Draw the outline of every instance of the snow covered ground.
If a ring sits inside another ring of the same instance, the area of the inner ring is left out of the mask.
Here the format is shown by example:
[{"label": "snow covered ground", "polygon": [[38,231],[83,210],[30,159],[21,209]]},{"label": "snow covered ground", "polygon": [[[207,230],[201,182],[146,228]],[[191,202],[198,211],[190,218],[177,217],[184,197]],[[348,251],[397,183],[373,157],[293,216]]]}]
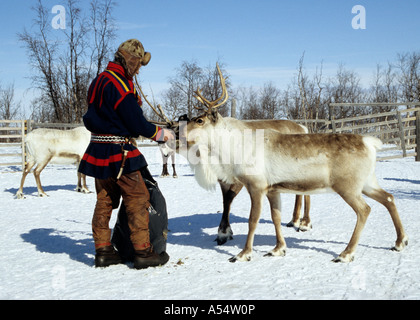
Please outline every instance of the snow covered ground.
[{"label": "snow covered ground", "polygon": [[[214,241],[221,216],[222,202],[220,191],[208,192],[199,187],[186,161],[182,157],[177,158],[178,179],[158,177],[161,171],[160,153],[156,147],[143,147],[142,151],[148,160],[150,170],[157,180],[167,202],[169,218],[168,252],[172,259],[164,267],[136,270],[130,265],[118,265],[103,269],[94,268],[94,249],[91,231],[91,220],[96,194],[76,194],[76,168],[71,165],[48,165],[40,176],[48,198],[38,198],[33,175],[28,175],[24,190],[27,199],[17,200],[14,196],[19,186],[21,176],[20,167],[0,167],[1,238],[0,245],[0,299],[203,299],[420,299],[420,251],[419,246],[420,212],[420,165],[411,158],[377,162],[377,174],[380,185],[395,196],[400,215],[409,238],[409,246],[401,253],[388,250],[394,245],[396,234],[390,217],[385,208],[372,200],[367,200],[372,210],[363,233],[353,262],[346,264],[330,262],[346,247],[352,233],[356,219],[355,212],[336,194],[317,195],[312,197],[311,215],[314,229],[307,232],[298,232],[285,226],[291,218],[294,201],[294,195],[282,195],[282,225],[288,248],[286,257],[263,257],[275,244],[274,229],[266,202],[256,234],[252,261],[231,263],[227,259],[239,253],[245,242],[250,202],[246,190],[242,191],[232,204],[231,223],[235,238],[220,247]],[[88,186],[94,192],[94,180],[88,177]],[[0,148],[0,152],[13,152],[5,148]],[[115,224],[116,210],[110,226]]]}]

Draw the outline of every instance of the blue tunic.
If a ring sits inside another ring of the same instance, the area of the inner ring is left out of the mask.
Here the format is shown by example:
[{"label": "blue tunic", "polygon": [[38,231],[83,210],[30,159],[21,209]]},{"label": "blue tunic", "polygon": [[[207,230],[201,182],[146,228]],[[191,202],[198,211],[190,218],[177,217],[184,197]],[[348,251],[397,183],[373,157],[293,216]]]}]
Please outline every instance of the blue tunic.
[{"label": "blue tunic", "polygon": [[[163,132],[158,126],[150,123],[145,119],[141,106],[141,100],[135,89],[132,79],[128,79],[122,66],[110,62],[105,71],[100,74],[91,83],[88,94],[88,110],[83,117],[83,121],[87,129],[94,134],[104,134],[122,137],[135,137],[142,136],[156,140],[160,139]],[[145,158],[136,147],[131,144],[120,144],[105,142],[97,142],[91,141],[80,163],[79,172],[100,179],[112,177],[116,178],[121,167],[123,156],[122,148],[128,151],[123,173],[126,174],[138,170],[147,165]]]}]

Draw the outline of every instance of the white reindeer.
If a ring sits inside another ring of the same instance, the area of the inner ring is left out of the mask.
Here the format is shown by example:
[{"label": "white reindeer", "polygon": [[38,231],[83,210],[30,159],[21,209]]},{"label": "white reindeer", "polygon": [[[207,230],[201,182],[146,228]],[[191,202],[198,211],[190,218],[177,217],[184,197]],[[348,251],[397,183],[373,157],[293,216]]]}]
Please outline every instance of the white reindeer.
[{"label": "white reindeer", "polygon": [[[409,243],[403,227],[395,203],[394,197],[380,187],[375,176],[376,152],[382,144],[378,138],[347,134],[281,134],[271,129],[260,131],[251,129],[245,122],[231,118],[224,118],[218,113],[216,108],[224,104],[228,97],[223,77],[218,67],[223,90],[224,100],[220,103],[221,98],[211,102],[203,98],[198,89],[197,98],[209,108],[206,113],[191,120],[187,125],[185,134],[189,161],[199,184],[206,189],[214,187],[220,180],[228,184],[233,184],[238,181],[246,187],[251,199],[248,236],[244,249],[229,261],[247,261],[251,260],[254,235],[261,213],[263,199],[266,195],[270,203],[272,219],[275,227],[277,243],[274,249],[266,255],[273,256],[285,256],[286,244],[281,231],[279,194],[283,192],[298,194],[314,194],[328,192],[337,192],[356,212],[357,220],[353,234],[345,250],[333,262],[349,262],[353,260],[358,242],[368,216],[370,212],[370,208],[363,198],[363,194],[383,204],[390,214],[398,237],[392,250],[400,251]],[[243,157],[241,162],[231,160],[239,156]]]},{"label": "white reindeer", "polygon": [[[41,128],[31,131],[26,137],[27,162],[22,175],[20,187],[16,194],[17,199],[24,199],[23,190],[24,180],[33,167],[37,165],[33,170],[38,190],[38,196],[42,197],[47,196],[42,187],[40,179],[40,173],[50,161],[58,163],[75,163],[79,164],[88,145],[90,140],[91,134],[84,126],[68,130],[64,130]],[[78,172],[78,177],[77,192],[89,193],[86,183],[86,176]]]},{"label": "white reindeer", "polygon": [[[233,200],[242,189],[244,185],[238,181],[232,184],[228,184],[219,179],[223,200],[223,213],[219,225],[217,238],[215,240],[220,246],[233,238],[233,232],[229,222],[230,208]],[[311,229],[312,225],[309,214],[310,208],[310,195],[305,196],[297,194],[295,199],[295,203],[292,220],[286,226],[293,227],[298,231],[306,231]],[[286,120],[250,120],[246,122],[249,127],[254,129],[269,128],[284,134],[309,133],[307,128],[292,121]],[[154,123],[173,129],[179,143],[179,127],[180,123],[189,121],[187,114],[181,115],[177,122],[168,119],[160,105],[155,106],[148,100],[136,78],[135,79],[136,89],[140,92],[146,102],[154,112],[162,121],[154,121]],[[172,147],[165,143],[159,145],[163,162],[163,167],[161,177],[170,176],[167,167],[168,155],[171,155],[174,177],[176,175],[174,159],[175,155],[173,151],[178,152],[177,146]],[[205,103],[210,103],[200,94],[199,100]],[[304,208],[302,219],[300,213],[303,202]]]},{"label": "white reindeer", "polygon": [[[162,121],[150,121],[156,124],[167,127],[172,129],[174,125],[179,126],[174,121],[169,119],[165,114],[162,108],[159,104],[155,107],[147,98],[147,97],[143,92],[141,87],[138,82],[137,77],[134,78],[135,82],[134,83],[138,91],[153,111]],[[159,148],[161,153],[163,165],[162,166],[162,172],[160,177],[169,177],[168,167],[167,169],[168,162],[168,158],[171,157],[173,172],[173,177],[176,178],[178,177],[176,172],[175,165],[175,155],[176,149],[173,148],[166,143],[159,143]]]},{"label": "white reindeer", "polygon": [[166,143],[160,143],[159,145],[160,153],[161,151],[163,165],[162,170],[160,177],[167,177],[170,175],[168,169],[168,160],[170,157],[171,161],[173,170],[173,178],[177,178],[178,177],[176,172],[175,165],[175,154],[176,150],[172,148]]}]

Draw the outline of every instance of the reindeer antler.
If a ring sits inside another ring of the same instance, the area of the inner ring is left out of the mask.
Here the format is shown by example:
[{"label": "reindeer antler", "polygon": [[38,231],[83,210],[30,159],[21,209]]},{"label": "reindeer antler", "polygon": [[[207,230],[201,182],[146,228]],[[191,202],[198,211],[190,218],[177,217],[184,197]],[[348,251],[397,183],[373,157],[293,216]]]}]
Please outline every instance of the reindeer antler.
[{"label": "reindeer antler", "polygon": [[[217,70],[219,75],[222,88],[222,95],[217,99],[213,101],[208,100],[203,96],[201,91],[199,87],[195,92],[195,97],[200,103],[204,104],[207,108],[207,112],[209,112],[213,109],[217,108],[225,104],[229,97],[227,91],[226,86],[225,79],[223,76],[219,66],[217,62],[216,67],[217,65]],[[194,106],[196,109],[205,111],[204,110],[206,109]],[[223,101],[219,103],[218,102],[223,99]]]},{"label": "reindeer antler", "polygon": [[169,120],[164,113],[164,112],[160,104],[157,105],[157,108],[154,107],[148,100],[146,96],[143,92],[140,85],[139,84],[136,76],[134,77],[135,81],[135,85],[137,89],[137,91],[139,91],[146,102],[152,109],[158,117],[164,121],[165,122],[151,121],[152,122],[156,124],[165,125],[173,126],[173,121]]}]

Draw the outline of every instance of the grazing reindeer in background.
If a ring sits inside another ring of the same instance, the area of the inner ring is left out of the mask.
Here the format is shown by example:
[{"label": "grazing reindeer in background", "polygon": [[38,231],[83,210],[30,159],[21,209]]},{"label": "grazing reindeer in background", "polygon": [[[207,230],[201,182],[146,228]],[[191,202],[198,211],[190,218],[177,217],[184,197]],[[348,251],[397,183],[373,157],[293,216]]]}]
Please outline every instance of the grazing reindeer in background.
[{"label": "grazing reindeer in background", "polygon": [[[167,142],[159,143],[159,148],[161,153],[163,165],[162,170],[160,177],[168,177],[169,175],[167,166],[169,157],[171,158],[173,171],[173,177],[176,178],[178,177],[176,172],[175,165],[175,154],[176,150],[170,147]],[[178,128],[178,123],[176,123],[172,120],[169,120],[164,113],[163,108],[158,104],[156,108],[149,102],[146,96],[143,92],[137,80],[137,77],[135,77],[135,81],[136,87],[138,92],[140,92],[146,102],[152,109],[159,118],[162,119],[162,122],[158,121],[152,121],[153,123],[173,129]]]},{"label": "grazing reindeer in background", "polygon": [[[375,176],[376,152],[383,145],[380,140],[373,137],[348,134],[281,134],[271,129],[265,129],[262,133],[255,130],[245,122],[230,118],[223,118],[216,109],[227,101],[228,96],[224,79],[218,66],[223,92],[221,97],[215,101],[206,101],[198,89],[196,93],[199,99],[207,108],[204,114],[189,121],[183,133],[186,138],[188,160],[195,173],[196,180],[204,188],[209,189],[215,186],[219,180],[229,184],[241,183],[246,187],[251,199],[248,236],[244,249],[229,261],[247,261],[251,259],[254,236],[261,212],[263,197],[267,196],[271,209],[271,215],[275,228],[277,242],[275,248],[268,253],[269,256],[285,256],[286,244],[281,231],[280,206],[279,196],[281,192],[304,194],[312,194],[330,192],[336,192],[350,205],[357,215],[357,220],[353,234],[345,250],[333,262],[349,262],[353,260],[358,242],[368,216],[370,212],[370,208],[363,198],[363,194],[383,204],[390,214],[398,237],[392,250],[400,251],[409,243],[403,227],[395,203],[394,197],[380,187]],[[242,162],[234,163],[225,159],[233,159],[239,155],[243,155]],[[247,134],[249,138],[244,142]]]},{"label": "grazing reindeer in background", "polygon": [[[215,240],[220,246],[233,238],[233,232],[230,225],[229,218],[231,205],[234,199],[242,189],[244,185],[238,181],[234,183],[228,184],[219,179],[220,188],[222,192],[223,202],[223,214],[218,229],[218,235]],[[310,195],[296,195],[295,203],[292,220],[286,226],[293,227],[298,231],[305,231],[310,230],[312,226],[309,214],[310,208]],[[307,128],[292,121],[286,120],[246,120],[245,122],[252,128],[257,129],[270,128],[284,134],[299,133],[303,134],[308,133]],[[147,103],[155,113],[163,122],[155,122],[156,124],[165,125],[172,128],[175,132],[179,142],[179,125],[181,121],[189,121],[188,117],[186,114],[179,117],[178,122],[170,121],[165,115],[160,105],[156,108],[148,101],[136,79],[137,91],[141,93]],[[166,172],[165,169],[165,154],[166,150],[175,150],[165,143],[159,145],[163,159],[163,166],[162,175]],[[301,220],[300,213],[304,197],[304,214]],[[200,93],[201,99],[207,101]],[[173,164],[174,175],[175,173],[175,165]]]},{"label": "grazing reindeer in background", "polygon": [[171,148],[166,144],[168,143],[162,143],[158,145],[162,156],[163,165],[162,172],[160,176],[161,177],[166,177],[170,176],[169,172],[168,171],[168,159],[171,158],[172,165],[173,171],[173,177],[176,178],[178,177],[176,172],[175,165],[175,153],[176,151]]},{"label": "grazing reindeer in background", "polygon": [[[90,140],[91,134],[84,126],[69,130],[64,130],[41,128],[31,131],[26,137],[26,147],[28,158],[22,175],[20,187],[16,194],[17,199],[24,199],[23,190],[24,181],[27,175],[35,165],[37,165],[33,171],[38,189],[38,196],[42,197],[47,196],[42,187],[40,179],[40,173],[50,161],[55,160],[61,163],[75,163],[79,164],[88,145]],[[86,176],[78,172],[77,192],[89,193],[86,183]]]}]

